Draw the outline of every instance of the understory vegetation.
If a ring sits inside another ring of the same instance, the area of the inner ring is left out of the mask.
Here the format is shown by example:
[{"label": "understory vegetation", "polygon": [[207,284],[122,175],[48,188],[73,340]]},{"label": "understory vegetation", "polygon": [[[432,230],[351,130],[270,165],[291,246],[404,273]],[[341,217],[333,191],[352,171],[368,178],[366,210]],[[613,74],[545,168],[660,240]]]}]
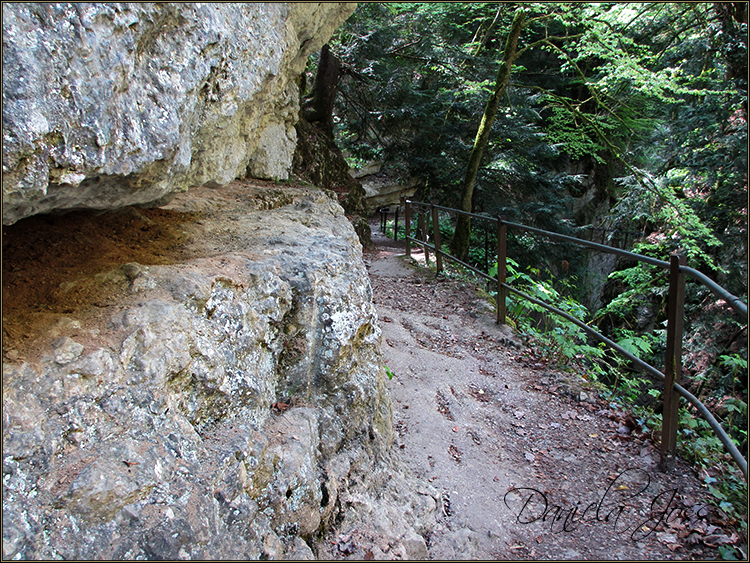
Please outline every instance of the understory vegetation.
[{"label": "understory vegetation", "polygon": [[[492,128],[471,191],[469,211],[609,245],[666,261],[674,253],[747,303],[747,3],[363,3],[329,45],[342,66],[333,119],[336,140],[355,167],[377,159],[392,176],[419,177],[423,185],[415,198],[458,209],[465,200],[470,154],[475,153],[482,126]],[[562,309],[655,367],[664,367],[668,272],[623,258],[603,259],[602,254],[508,229],[508,283],[531,296]],[[689,280],[686,285],[682,384],[712,410],[743,453],[747,450],[747,320],[699,283]],[[660,386],[632,368],[629,362],[591,340],[582,329],[512,295],[507,302],[509,317],[519,331],[535,339],[540,350],[559,366],[600,384],[610,398],[631,408],[644,428],[655,429],[661,426]],[[692,462],[717,504],[747,540],[747,484],[705,422],[691,408],[682,407],[679,454]],[[494,273],[496,232],[474,220],[465,259],[480,270]],[[456,219],[445,215],[439,222],[446,251],[455,237]],[[523,23],[515,51],[507,50],[506,39],[521,12]],[[490,99],[500,91],[500,104],[489,123],[480,123]],[[501,91],[499,65],[509,57],[510,77]],[[740,556],[728,547],[722,553],[727,557]]]}]

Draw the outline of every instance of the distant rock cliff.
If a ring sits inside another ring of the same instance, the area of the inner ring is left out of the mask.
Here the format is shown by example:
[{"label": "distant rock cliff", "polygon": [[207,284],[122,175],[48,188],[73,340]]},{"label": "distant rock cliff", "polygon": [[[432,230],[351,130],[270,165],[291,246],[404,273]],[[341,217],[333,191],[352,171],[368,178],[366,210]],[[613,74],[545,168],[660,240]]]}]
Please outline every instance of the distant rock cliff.
[{"label": "distant rock cliff", "polygon": [[175,193],[199,185],[220,186],[246,174],[256,178],[287,179],[296,141],[295,125],[299,111],[298,79],[310,54],[318,50],[355,8],[355,3],[68,3],[51,4],[3,3],[3,223],[7,225],[33,214],[77,208],[114,209],[129,205],[164,203]]}]

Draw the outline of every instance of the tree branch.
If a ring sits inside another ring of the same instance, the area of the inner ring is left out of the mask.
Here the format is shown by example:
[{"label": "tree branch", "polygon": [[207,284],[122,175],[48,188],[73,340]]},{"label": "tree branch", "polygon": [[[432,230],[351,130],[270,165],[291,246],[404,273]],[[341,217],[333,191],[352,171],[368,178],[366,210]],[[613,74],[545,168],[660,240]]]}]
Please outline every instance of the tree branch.
[{"label": "tree branch", "polygon": [[409,47],[416,45],[422,42],[424,38],[423,37],[411,42],[402,44],[397,46],[390,50],[383,53],[386,55],[391,55]]},{"label": "tree branch", "polygon": [[584,35],[582,34],[574,34],[576,35],[556,36],[549,36],[530,44],[529,44],[517,52],[517,57],[519,57],[528,50],[539,46],[543,44],[548,43],[553,40],[562,41],[566,41],[570,40],[579,39]]},{"label": "tree branch", "polygon": [[472,54],[474,57],[478,56],[479,52],[485,47],[492,35],[495,27],[500,15],[503,6],[499,6],[497,11],[485,34],[481,41]]}]

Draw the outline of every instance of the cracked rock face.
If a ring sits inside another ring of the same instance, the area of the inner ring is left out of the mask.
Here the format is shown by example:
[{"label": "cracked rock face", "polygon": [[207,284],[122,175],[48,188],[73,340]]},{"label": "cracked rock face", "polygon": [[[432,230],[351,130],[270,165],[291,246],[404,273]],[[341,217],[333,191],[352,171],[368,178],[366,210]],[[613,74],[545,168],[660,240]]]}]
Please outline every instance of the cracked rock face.
[{"label": "cracked rock face", "polygon": [[[128,559],[312,557],[320,536],[352,509],[355,495],[374,500],[398,472],[388,462],[393,436],[391,407],[379,350],[380,331],[359,243],[340,206],[321,191],[288,189],[275,200],[253,200],[250,189],[205,190],[212,198],[199,193],[186,203],[178,196],[171,209],[202,210],[200,220],[182,225],[185,241],[176,254],[187,258],[153,265],[128,263],[77,284],[99,284],[105,313],[92,318],[83,309],[64,313],[50,329],[38,337],[38,355],[3,364],[3,558]],[[403,521],[394,540],[415,531]],[[407,504],[413,501],[405,488],[400,497]]]},{"label": "cracked rock face", "polygon": [[77,208],[107,209],[163,203],[176,193],[201,185],[222,186],[239,177],[287,179],[296,140],[295,124],[298,118],[298,79],[310,54],[318,50],[353,11],[355,3],[61,3],[51,4],[3,3],[3,225],[34,214]]}]

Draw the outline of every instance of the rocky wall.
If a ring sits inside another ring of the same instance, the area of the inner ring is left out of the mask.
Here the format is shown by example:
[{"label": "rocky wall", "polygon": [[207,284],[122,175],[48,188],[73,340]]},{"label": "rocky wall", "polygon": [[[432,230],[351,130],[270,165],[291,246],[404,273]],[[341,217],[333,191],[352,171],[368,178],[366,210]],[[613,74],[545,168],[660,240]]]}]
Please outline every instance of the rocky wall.
[{"label": "rocky wall", "polygon": [[[177,224],[181,242],[154,264],[131,262],[66,281],[60,287],[86,288],[94,303],[38,314],[48,320],[34,339],[8,354],[3,365],[3,557],[10,559],[212,559],[313,558],[324,535],[363,507],[386,514],[394,537],[384,539],[386,545],[400,545],[402,557],[425,552],[423,537],[437,506],[430,490],[416,493],[389,456],[393,437],[391,407],[379,350],[380,332],[359,242],[341,207],[322,191],[290,188],[266,189],[234,183],[223,189],[202,188],[177,197],[168,208],[174,213],[190,213],[193,220]],[[378,500],[390,490],[387,508]]]},{"label": "rocky wall", "polygon": [[310,54],[317,51],[354,10],[356,3],[3,3],[3,225],[31,215],[75,208],[114,209],[137,204],[152,205],[165,202],[176,193],[201,185],[222,186],[239,177],[287,179],[296,141],[295,125],[299,110],[298,79]]}]

